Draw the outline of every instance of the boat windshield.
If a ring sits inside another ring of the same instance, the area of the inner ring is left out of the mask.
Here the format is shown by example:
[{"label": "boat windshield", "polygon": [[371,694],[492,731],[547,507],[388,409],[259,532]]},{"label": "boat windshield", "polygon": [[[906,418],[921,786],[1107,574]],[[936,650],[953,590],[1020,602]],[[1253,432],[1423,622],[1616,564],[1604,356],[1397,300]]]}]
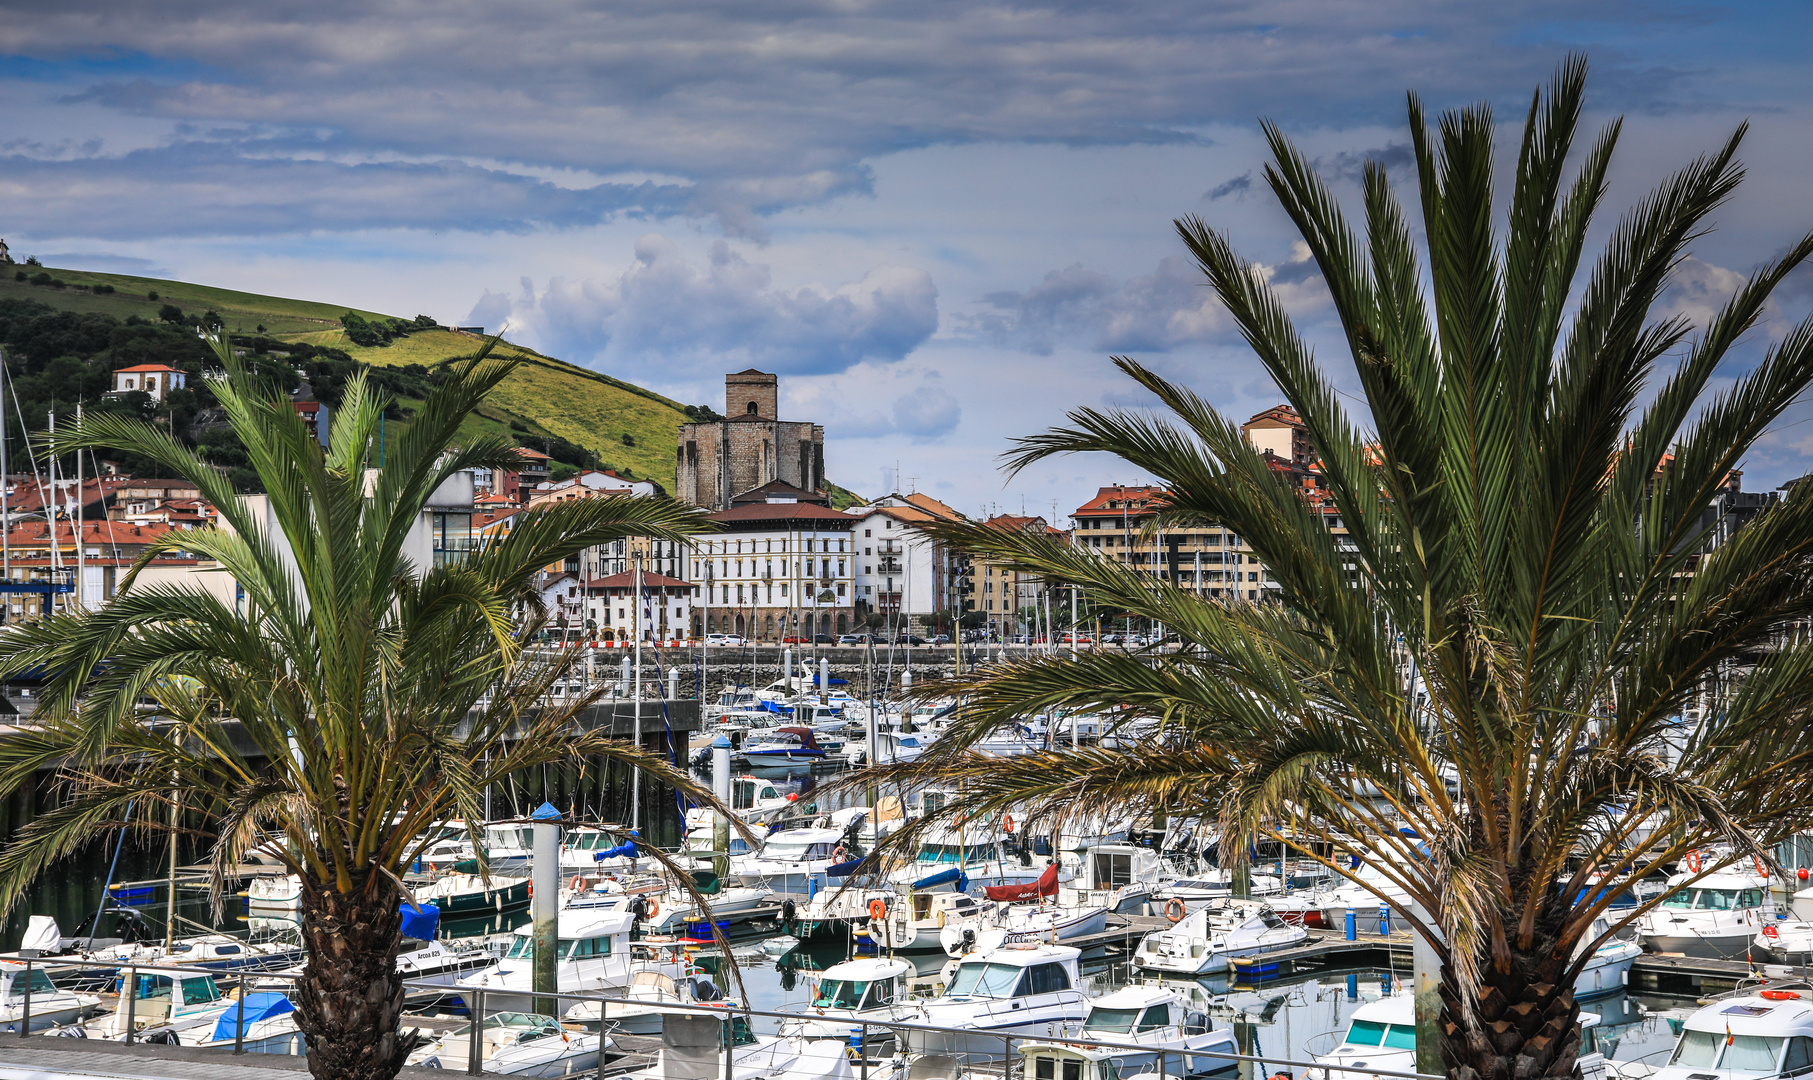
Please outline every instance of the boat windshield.
[{"label": "boat windshield", "polygon": [[1092,1031],[1130,1033],[1140,1013],[1138,1008],[1129,1009],[1101,1008],[1091,1008],[1084,1025],[1085,1029]]},{"label": "boat windshield", "polygon": [[1416,1049],[1414,1025],[1389,1025],[1374,1021],[1354,1020],[1343,1042],[1355,1046],[1371,1046],[1395,1049]]},{"label": "boat windshield", "polygon": [[[610,937],[603,936],[575,939],[559,939],[557,943],[557,955],[564,959],[574,959],[611,954]],[[507,955],[507,959],[531,959],[533,954],[533,935],[516,935]]]},{"label": "boat windshield", "polygon": [[1664,901],[1662,906],[1669,908],[1722,911],[1746,909],[1762,906],[1761,889],[1726,889],[1696,888],[1679,890]]},{"label": "boat windshield", "polygon": [[964,963],[960,965],[946,992],[946,997],[965,996],[1000,998],[1012,996],[1024,969],[1016,965],[978,961]]},{"label": "boat windshield", "polygon": [[983,862],[992,860],[995,856],[994,845],[925,844],[921,846],[916,857],[917,862],[925,864],[954,864]]},{"label": "boat windshield", "polygon": [[833,979],[824,981],[820,986],[819,993],[813,1004],[818,1008],[856,1009],[860,1007],[869,984],[865,981]]},{"label": "boat windshield", "polygon": [[1689,1029],[1684,1031],[1670,1064],[1686,1068],[1764,1073],[1775,1073],[1785,1039],[1781,1037],[1737,1035]]}]

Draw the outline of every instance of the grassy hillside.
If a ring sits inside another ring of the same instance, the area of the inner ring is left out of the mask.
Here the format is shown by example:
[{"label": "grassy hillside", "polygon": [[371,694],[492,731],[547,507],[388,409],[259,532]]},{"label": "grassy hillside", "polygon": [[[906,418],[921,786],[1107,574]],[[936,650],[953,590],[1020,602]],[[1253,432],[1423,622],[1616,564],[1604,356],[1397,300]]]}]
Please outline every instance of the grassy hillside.
[{"label": "grassy hillside", "polygon": [[[172,304],[193,315],[215,310],[230,332],[250,334],[261,324],[272,335],[290,335],[338,328],[346,307],[309,301],[265,296],[177,281],[65,269],[13,266],[0,268],[0,297],[21,297],[65,310],[100,313],[123,319],[134,315],[155,321],[163,304]],[[28,278],[42,272],[66,284],[62,288],[32,284]],[[94,292],[96,285],[113,287],[114,293]],[[358,310],[367,318],[383,318],[377,313]],[[21,271],[27,275],[27,281],[15,280]]]},{"label": "grassy hillside", "polygon": [[[64,269],[15,266],[0,269],[0,298],[19,296],[65,310],[156,320],[163,305],[173,304],[192,316],[214,311],[232,334],[252,334],[261,327],[269,336],[338,349],[371,366],[433,368],[438,364],[473,354],[486,339],[453,331],[426,329],[377,348],[353,345],[340,324],[344,306],[254,294],[177,281]],[[522,364],[468,423],[468,430],[506,434],[539,449],[538,436],[556,436],[595,453],[601,464],[674,488],[674,454],[676,427],[687,420],[682,404],[621,380],[505,342],[494,353],[521,358]],[[835,506],[856,505],[861,498],[831,484]],[[352,308],[370,321],[407,317]],[[31,276],[46,273],[63,285],[31,284]],[[399,404],[411,409],[417,402],[405,399]],[[15,280],[21,270],[28,280]]]},{"label": "grassy hillside", "polygon": [[[493,355],[517,357],[523,363],[492,396],[484,410],[471,421],[471,428],[511,433],[533,447],[535,435],[555,435],[597,453],[602,464],[673,487],[675,432],[687,420],[680,403],[614,378],[547,357],[519,346],[500,342]],[[486,340],[475,335],[449,331],[422,331],[380,347],[355,346],[340,329],[286,336],[313,344],[339,349],[361,362],[375,366],[432,368],[441,362],[472,355]]]}]

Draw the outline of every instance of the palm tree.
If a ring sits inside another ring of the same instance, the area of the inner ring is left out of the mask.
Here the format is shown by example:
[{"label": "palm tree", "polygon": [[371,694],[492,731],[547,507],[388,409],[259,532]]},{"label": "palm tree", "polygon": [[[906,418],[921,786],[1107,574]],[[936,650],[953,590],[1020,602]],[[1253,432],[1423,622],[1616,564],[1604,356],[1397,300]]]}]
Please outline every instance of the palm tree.
[{"label": "palm tree", "polygon": [[[1313,500],[1245,442],[1239,426],[1190,391],[1125,358],[1114,362],[1162,403],[1164,412],[1077,409],[1066,426],[1017,442],[1012,466],[1068,453],[1106,452],[1159,479],[1167,492],[1159,526],[1218,524],[1242,537],[1278,585],[1274,601],[1215,600],[1041,536],[958,525],[929,526],[942,540],[1086,590],[1094,604],[1159,622],[1181,637],[1178,651],[1030,659],[956,684],[969,703],[962,726],[899,776],[960,784],[967,795],[946,814],[1065,815],[1128,809],[1205,818],[1219,828],[1223,853],[1275,838],[1347,877],[1358,877],[1317,842],[1337,841],[1408,897],[1398,912],[1440,959],[1439,1003],[1419,993],[1422,1042],[1457,1080],[1571,1076],[1580,1044],[1572,985],[1595,938],[1590,927],[1628,885],[1713,842],[1721,846],[1706,867],[1770,857],[1769,845],[1813,818],[1803,791],[1813,753],[1808,721],[1813,655],[1804,633],[1813,600],[1813,485],[1801,485],[1717,546],[1709,511],[1752,446],[1813,379],[1813,320],[1794,327],[1745,374],[1724,375],[1732,345],[1759,323],[1774,287],[1813,250],[1811,237],[1755,272],[1703,328],[1654,312],[1672,272],[1742,176],[1735,157],[1742,131],[1671,177],[1622,218],[1569,309],[1620,126],[1609,124],[1564,177],[1581,111],[1586,65],[1571,58],[1529,107],[1502,233],[1493,230],[1493,116],[1484,106],[1445,113],[1431,131],[1414,96],[1408,105],[1428,263],[1381,167],[1364,170],[1364,235],[1356,235],[1309,161],[1272,125],[1267,181],[1313,253],[1338,312],[1364,413],[1353,418],[1266,282],[1220,233],[1193,217],[1175,224],[1206,279],[1308,429],[1326,486]],[[1135,748],[1055,750],[1001,762],[962,749],[993,726],[1047,709],[1118,710],[1157,729]]]},{"label": "palm tree", "polygon": [[[296,1002],[314,1076],[339,1079],[392,1077],[404,1060],[397,1029],[404,991],[396,967],[404,873],[421,852],[429,825],[449,818],[482,821],[485,788],[519,770],[596,755],[707,799],[698,786],[658,757],[579,726],[580,701],[549,708],[541,694],[565,665],[538,655],[510,613],[520,603],[539,607],[531,586],[537,571],[593,545],[631,534],[679,540],[699,528],[696,513],[669,500],[617,498],[575,501],[522,513],[505,539],[431,566],[422,536],[436,492],[465,469],[516,466],[516,449],[502,438],[461,433],[461,424],[515,365],[481,355],[453,366],[379,458],[383,402],[359,376],[348,385],[324,450],[280,391],[249,374],[223,336],[213,343],[227,374],[211,383],[264,488],[264,497],[238,497],[224,474],[167,435],[140,422],[100,415],[57,437],[52,452],[99,446],[125,449],[193,483],[220,512],[220,528],[169,533],[148,546],[119,595],[99,611],[56,616],[0,634],[0,671],[42,666],[53,673],[28,731],[0,742],[0,791],[10,791],[50,768],[65,791],[59,805],[33,820],[0,855],[0,909],[11,908],[34,877],[103,834],[126,827],[183,831],[182,810],[205,821],[218,903],[226,872],[260,843],[302,879],[301,931],[308,955]],[[179,549],[219,563],[226,589],[133,583],[155,556]]]}]

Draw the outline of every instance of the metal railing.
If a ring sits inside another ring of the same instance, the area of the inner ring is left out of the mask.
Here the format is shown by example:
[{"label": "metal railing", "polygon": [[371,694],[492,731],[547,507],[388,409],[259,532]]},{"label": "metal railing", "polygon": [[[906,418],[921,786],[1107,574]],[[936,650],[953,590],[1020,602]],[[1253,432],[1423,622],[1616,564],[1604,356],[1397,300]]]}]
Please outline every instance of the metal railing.
[{"label": "metal railing", "polygon": [[[1015,1045],[1054,1043],[1125,1052],[1158,1059],[1154,1077],[1168,1077],[1171,1058],[1207,1058],[1402,1080],[1444,1080],[1427,1074],[1240,1053],[1221,1049],[1194,1049],[1093,1038],[1067,1032],[1038,1035],[1000,1034],[900,1020],[873,1020],[746,1008],[731,1002],[706,1005],[659,1001],[595,992],[540,992],[512,988],[498,993],[534,999],[537,1007],[553,1002],[552,1018],[558,1023],[577,1003],[598,1002],[600,1040],[613,1031],[609,1018],[610,1004],[633,1004],[672,1014],[710,1016],[722,1021],[723,1080],[735,1080],[735,1019],[744,1019],[752,1033],[754,1017],[797,1023],[801,1021],[828,1023],[853,1029],[856,1041],[845,1043],[858,1068],[857,1080],[870,1080],[871,1062],[882,1059],[872,1052],[879,1032],[893,1035],[895,1047],[905,1047],[904,1033],[916,1032],[959,1037],[969,1043],[1001,1039],[1003,1078],[1012,1078]],[[157,973],[237,978],[238,998],[230,1010],[235,1012],[233,1055],[245,1054],[245,1000],[254,983],[293,982],[302,976],[282,971],[228,970],[183,965],[127,963],[115,968],[124,1008],[123,1041],[130,1045],[140,1040],[136,1019],[140,975]],[[468,1075],[482,1075],[486,988],[405,979],[405,994],[419,997],[431,994],[462,999],[469,1015],[465,1069]],[[110,966],[87,958],[63,959],[0,953],[0,961],[22,962],[25,991],[22,997],[18,1035],[22,1039],[31,1036],[33,970],[88,969]],[[949,1054],[967,1065],[994,1058],[993,1052]],[[911,1008],[920,999],[904,999],[896,1005]],[[1138,1070],[1121,1074],[1131,1080],[1148,1070]],[[644,1066],[633,1063],[614,1071],[627,1072]],[[175,1006],[180,989],[173,983],[171,1005]],[[608,1075],[602,1060],[596,1070],[599,1076]]]}]

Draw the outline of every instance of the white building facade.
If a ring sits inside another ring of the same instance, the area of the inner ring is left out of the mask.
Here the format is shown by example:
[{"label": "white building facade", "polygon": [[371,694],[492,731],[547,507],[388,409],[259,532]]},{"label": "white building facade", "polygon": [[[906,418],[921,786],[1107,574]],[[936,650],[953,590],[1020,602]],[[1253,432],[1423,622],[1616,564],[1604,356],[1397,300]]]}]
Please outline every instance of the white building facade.
[{"label": "white building facade", "polygon": [[809,493],[778,481],[739,496],[731,508],[708,516],[720,531],[696,538],[687,557],[687,576],[698,589],[693,622],[695,634],[725,633],[767,641],[837,635],[850,631],[854,609],[852,532],[857,519],[828,507],[822,493]]}]

